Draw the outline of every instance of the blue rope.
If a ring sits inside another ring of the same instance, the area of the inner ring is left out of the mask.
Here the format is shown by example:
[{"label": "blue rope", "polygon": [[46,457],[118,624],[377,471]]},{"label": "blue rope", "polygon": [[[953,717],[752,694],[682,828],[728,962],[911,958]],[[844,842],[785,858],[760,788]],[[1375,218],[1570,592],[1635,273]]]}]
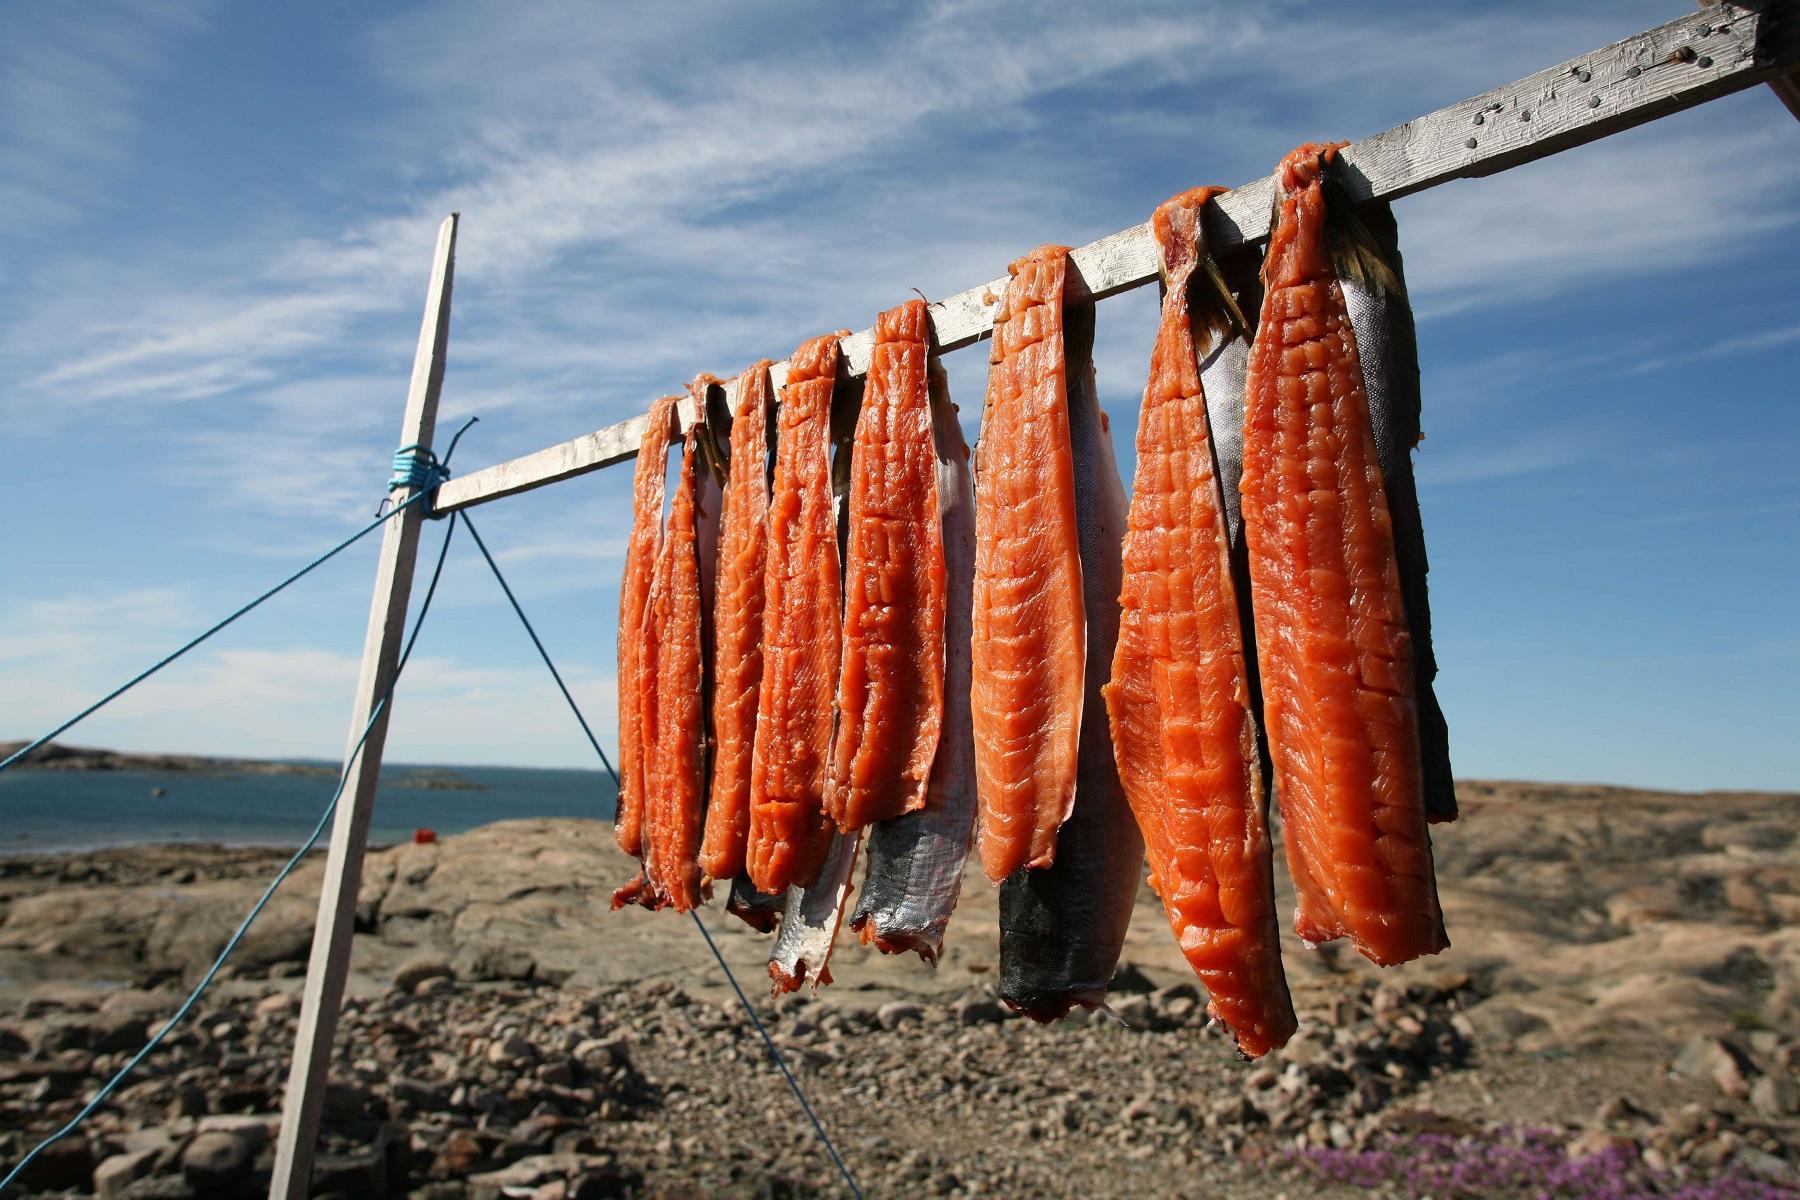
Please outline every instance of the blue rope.
[{"label": "blue rope", "polygon": [[[690,915],[727,979],[772,1059],[786,1081],[852,1195],[858,1200],[864,1200],[863,1193],[780,1050],[758,1016],[734,973],[696,911],[690,910]],[[521,621],[582,729],[617,787],[620,783],[619,775],[598,742],[585,718],[492,556],[465,511],[453,515],[460,517],[478,547],[516,614]]]},{"label": "blue rope", "polygon": [[572,696],[561,675],[509,586],[485,544],[466,513],[459,513],[460,517],[502,589],[580,725],[583,732],[617,786],[619,782],[619,776]]},{"label": "blue rope", "polygon": [[[181,657],[361,539],[399,512],[415,504],[423,503],[426,515],[431,516],[429,490],[416,490],[414,495],[390,509],[385,501],[373,521],[336,545],[131,679],[50,731],[0,761],[0,771],[4,771]],[[448,462],[461,438],[479,418],[471,417],[453,437],[442,462],[438,462],[428,449],[417,445],[404,447],[394,455],[396,478],[389,483],[389,492],[403,486],[419,488],[412,480],[410,465],[407,479],[399,478],[403,455],[409,464],[424,462],[437,477],[432,488],[449,476]]]},{"label": "blue rope", "polygon": [[760,1020],[723,955],[695,909],[689,914],[724,973],[776,1065],[786,1080],[850,1191],[857,1200],[864,1200],[863,1193],[766,1028]]},{"label": "blue rope", "polygon": [[376,704],[368,720],[346,758],[336,789],[311,833],[268,884],[206,972],[175,1013],[124,1066],[119,1069],[68,1123],[36,1145],[0,1182],[0,1196],[27,1170],[43,1151],[75,1131],[100,1107],[134,1070],[196,1006],[250,928],[282,884],[300,864],[320,838],[336,812],[353,765],[363,749],[391,699],[401,673],[410,657],[437,588],[455,525],[447,529],[429,585],[387,691]]},{"label": "blue rope", "polygon": [[51,730],[0,761],[0,771],[4,771],[169,665],[349,547],[404,509],[425,499],[428,493],[419,492],[386,512],[282,580],[132,678]]}]

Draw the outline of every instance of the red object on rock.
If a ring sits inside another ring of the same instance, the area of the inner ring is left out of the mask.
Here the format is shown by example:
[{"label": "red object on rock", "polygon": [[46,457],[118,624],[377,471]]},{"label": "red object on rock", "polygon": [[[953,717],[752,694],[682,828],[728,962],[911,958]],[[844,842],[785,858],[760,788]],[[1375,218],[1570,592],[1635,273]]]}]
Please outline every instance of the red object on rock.
[{"label": "red object on rock", "polygon": [[421,845],[437,843],[438,837],[436,831],[428,828],[420,828],[415,830],[412,843]]}]

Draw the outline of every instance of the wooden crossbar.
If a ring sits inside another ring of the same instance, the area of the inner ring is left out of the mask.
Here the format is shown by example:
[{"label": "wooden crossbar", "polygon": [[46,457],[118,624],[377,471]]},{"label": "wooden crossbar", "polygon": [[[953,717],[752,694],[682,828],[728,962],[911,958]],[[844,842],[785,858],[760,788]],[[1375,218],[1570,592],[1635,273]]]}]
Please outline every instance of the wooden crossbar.
[{"label": "wooden crossbar", "polygon": [[[1800,0],[1770,0],[1755,7],[1717,4],[1352,144],[1341,154],[1347,191],[1358,200],[1390,200],[1458,179],[1497,173],[1786,75],[1800,67]],[[646,419],[640,416],[444,483],[434,501],[439,512],[465,508],[574,477],[635,457]],[[1158,277],[1158,255],[1147,223],[1102,238],[1072,253],[1091,298],[1099,299],[1151,283]],[[1207,236],[1216,252],[1267,240],[1274,182],[1269,175],[1224,194],[1211,211]],[[1006,279],[1001,277],[934,303],[929,309],[939,347],[947,353],[989,338]],[[869,363],[874,331],[864,329],[841,342],[849,373],[861,375]],[[785,375],[785,363],[771,370],[778,387]]]}]

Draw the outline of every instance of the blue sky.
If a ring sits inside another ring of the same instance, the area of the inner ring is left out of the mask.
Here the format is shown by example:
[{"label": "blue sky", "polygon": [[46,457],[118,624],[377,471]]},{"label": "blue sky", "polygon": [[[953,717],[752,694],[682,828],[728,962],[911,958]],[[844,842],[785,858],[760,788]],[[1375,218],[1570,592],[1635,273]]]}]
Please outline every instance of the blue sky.
[{"label": "blue sky", "polygon": [[[1174,4],[1133,9],[976,3],[750,6],[429,3],[371,8],[142,1],[9,7],[0,18],[0,523],[9,567],[0,606],[0,738],[37,734],[367,517],[381,492],[400,414],[435,225],[452,208],[464,213],[442,428],[481,415],[457,457],[465,471],[622,419],[701,369],[725,373],[831,327],[861,328],[916,287],[934,297],[982,282],[1039,241],[1077,244],[1138,221],[1176,189],[1256,179],[1299,140],[1363,136],[1683,13],[1680,3],[1455,6]],[[1760,88],[1525,169],[1436,189],[1397,206],[1422,345],[1427,439],[1418,457],[1446,706],[1459,774],[1683,787],[1793,787],[1800,779],[1799,606],[1800,125]],[[372,573],[372,541],[89,723],[71,741],[128,748],[331,757],[342,747]],[[388,752],[400,760],[588,766],[590,755],[470,545],[460,545],[402,693]],[[479,511],[477,519],[597,725],[611,731],[613,639],[629,470],[614,470]],[[1156,313],[1148,288],[1101,307],[1097,348],[1102,397],[1128,450]],[[978,348],[946,359],[964,414],[979,412],[986,357]]]}]

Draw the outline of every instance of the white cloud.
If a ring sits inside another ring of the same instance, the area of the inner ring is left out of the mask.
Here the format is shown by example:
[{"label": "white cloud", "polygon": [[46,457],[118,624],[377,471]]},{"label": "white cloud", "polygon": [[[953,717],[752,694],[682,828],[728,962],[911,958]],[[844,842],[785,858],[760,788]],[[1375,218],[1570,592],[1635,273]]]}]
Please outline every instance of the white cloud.
[{"label": "white cloud", "polygon": [[1713,120],[1680,117],[1490,178],[1453,184],[1401,201],[1398,206],[1410,293],[1421,321],[1476,308],[1488,309],[1670,272],[1712,269],[1753,251],[1758,238],[1800,223],[1800,160],[1782,152],[1794,131],[1764,118],[1726,127]]},{"label": "white cloud", "polygon": [[[356,654],[301,646],[253,647],[210,644],[116,701],[63,737],[64,742],[134,750],[330,758],[342,752],[358,665]],[[103,596],[73,596],[21,605],[6,615],[0,660],[11,678],[32,680],[32,686],[0,689],[0,737],[31,737],[53,727],[199,628],[191,598],[171,591],[146,589]],[[591,766],[591,752],[559,693],[520,632],[517,665],[481,668],[451,655],[420,653],[409,663],[396,697],[388,754],[397,761],[522,762]],[[582,653],[558,662],[566,681],[609,754],[616,724],[616,686],[608,654]]]},{"label": "white cloud", "polygon": [[141,0],[119,3],[96,2],[77,6],[37,6],[28,19],[16,11],[9,16],[7,35],[0,39],[0,157],[8,164],[0,180],[0,205],[14,234],[67,224],[93,207],[103,194],[99,185],[132,154],[146,86],[164,71],[173,45],[202,28],[211,0]]}]

